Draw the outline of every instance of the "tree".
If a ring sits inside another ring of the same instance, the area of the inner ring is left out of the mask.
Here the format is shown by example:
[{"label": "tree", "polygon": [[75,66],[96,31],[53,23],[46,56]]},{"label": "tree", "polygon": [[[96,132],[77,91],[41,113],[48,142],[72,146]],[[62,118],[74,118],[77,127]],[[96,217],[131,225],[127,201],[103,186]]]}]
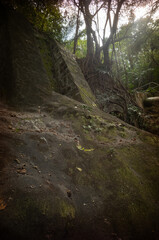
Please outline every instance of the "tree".
[{"label": "tree", "polygon": [[64,25],[63,27],[64,20],[60,12],[59,6],[60,2],[57,0],[22,0],[24,1],[18,0],[1,0],[3,4],[4,4],[15,9],[23,14],[36,28],[40,30],[48,33],[58,40],[61,41],[63,37],[63,31]]},{"label": "tree", "polygon": [[[104,63],[105,69],[109,72],[111,69],[110,49],[116,40],[116,36],[118,28],[118,24],[121,16],[124,12],[130,13],[130,17],[132,17],[134,8],[139,6],[139,5],[148,3],[150,1],[140,0],[103,0],[99,1],[95,0],[71,0],[74,4],[83,15],[85,23],[86,28],[87,42],[87,62],[91,61],[97,63],[102,63],[101,58],[101,52],[103,53],[104,59]],[[102,11],[103,17],[105,14],[105,24],[103,30],[103,36],[100,36],[99,29],[99,19],[98,15]],[[153,6],[152,8],[154,12],[158,5],[158,1],[153,1]],[[107,34],[109,29],[109,35]],[[102,45],[101,43],[102,40]]]},{"label": "tree", "polygon": [[[128,24],[122,27],[117,36],[118,39],[121,39],[121,41],[116,42],[115,46],[118,50],[117,55],[117,61],[119,66],[120,76],[126,87],[128,87],[132,89],[136,88],[141,90],[146,89],[152,90],[152,87],[148,88],[151,82],[155,88],[159,82],[159,72],[158,68],[159,64],[159,20],[154,21],[150,16],[147,17],[139,20]],[[116,71],[116,65],[114,63],[113,68],[114,74]],[[124,38],[126,32],[126,37]]]}]

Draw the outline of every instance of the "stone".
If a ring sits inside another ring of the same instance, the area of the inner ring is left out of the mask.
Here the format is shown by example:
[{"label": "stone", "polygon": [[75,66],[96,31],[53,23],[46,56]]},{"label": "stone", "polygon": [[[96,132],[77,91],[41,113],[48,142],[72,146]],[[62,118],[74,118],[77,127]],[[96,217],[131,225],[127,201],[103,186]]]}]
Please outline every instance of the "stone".
[{"label": "stone", "polygon": [[[64,71],[60,69],[58,64],[51,75],[50,68],[46,68],[46,59],[48,60],[47,44],[44,40],[41,48],[45,49],[43,57],[40,51],[38,39],[31,25],[19,15],[4,9],[0,11],[0,46],[4,46],[0,56],[1,73],[0,78],[0,86],[1,98],[9,104],[0,104],[1,117],[0,123],[0,240],[7,240],[15,239],[20,240],[43,240],[48,239],[65,240],[86,240],[93,239],[104,240],[123,239],[148,240],[159,239],[159,173],[158,169],[159,163],[159,137],[135,128],[110,115],[103,112],[94,106],[94,100],[87,84],[84,80],[75,60],[71,60],[72,55],[68,55],[57,42],[54,46],[54,56],[57,50],[61,64],[65,66]],[[20,127],[21,133],[8,131],[8,117],[12,118],[12,127]],[[33,123],[42,125],[42,131],[36,132],[36,127],[33,132]],[[67,80],[73,90],[68,89],[64,79],[63,71],[66,72]],[[47,117],[42,117],[38,112],[38,106],[41,106],[42,113]],[[57,82],[53,74],[59,71]],[[81,95],[85,92],[89,96],[89,100]],[[58,87],[59,76],[63,77]],[[10,116],[13,111],[16,116]],[[47,56],[44,62],[44,55]],[[49,59],[53,59],[52,54]],[[21,165],[17,165],[18,161]]]},{"label": "stone", "polygon": [[74,55],[70,53],[61,45],[54,40],[45,35],[38,32],[32,26],[23,16],[11,10],[8,11],[5,7],[1,6],[0,13],[1,32],[0,33],[0,43],[3,48],[0,57],[1,70],[0,85],[1,85],[0,92],[0,98],[8,101],[14,105],[34,104],[38,105],[38,111],[41,114],[41,108],[39,108],[42,104],[44,100],[48,98],[53,90],[89,105],[89,106],[96,107],[95,98],[77,63]]}]

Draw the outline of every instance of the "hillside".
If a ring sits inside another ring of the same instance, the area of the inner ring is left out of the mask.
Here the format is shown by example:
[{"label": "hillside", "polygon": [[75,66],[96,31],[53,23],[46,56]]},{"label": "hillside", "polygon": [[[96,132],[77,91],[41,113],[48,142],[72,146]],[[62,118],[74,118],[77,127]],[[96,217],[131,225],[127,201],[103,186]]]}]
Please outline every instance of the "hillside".
[{"label": "hillside", "polygon": [[1,103],[0,108],[0,240],[7,240],[14,239],[21,240],[42,240],[46,239],[57,240],[67,239],[71,240],[75,239],[84,240],[94,239],[99,240],[126,240],[159,239],[159,207],[158,203],[159,195],[159,137],[135,128],[116,118],[99,110],[94,97],[74,57],[60,45],[35,30],[22,16],[1,7],[0,28],[0,41],[2,48],[0,58],[1,67],[0,84]]}]

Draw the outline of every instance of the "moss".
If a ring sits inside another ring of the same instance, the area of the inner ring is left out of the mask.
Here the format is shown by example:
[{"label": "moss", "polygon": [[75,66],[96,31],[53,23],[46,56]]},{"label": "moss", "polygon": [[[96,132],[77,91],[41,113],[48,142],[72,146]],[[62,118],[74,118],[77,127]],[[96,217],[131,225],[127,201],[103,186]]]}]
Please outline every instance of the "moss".
[{"label": "moss", "polygon": [[[49,219],[51,219],[54,214],[57,214],[59,217],[73,219],[75,218],[75,208],[69,203],[59,198],[54,199],[54,204],[52,207],[52,200],[50,199],[44,199],[39,201],[37,197],[37,199],[33,199],[32,197],[28,197],[23,199],[19,198],[14,202],[14,208],[10,210],[10,218],[14,219],[14,223],[22,224],[24,229],[26,225],[32,224],[34,222],[38,222],[38,218],[44,216]],[[6,220],[6,222],[11,219]]]},{"label": "moss", "polygon": [[70,176],[74,174],[74,169],[70,168],[68,170],[68,175]]},{"label": "moss", "polygon": [[118,135],[123,138],[126,138],[127,136],[126,132],[122,131],[119,131]]},{"label": "moss", "polygon": [[56,91],[57,85],[56,81],[53,77],[52,68],[53,61],[52,63],[52,57],[50,55],[49,49],[46,41],[43,36],[38,35],[38,45],[43,63],[49,79],[50,80],[51,88]]},{"label": "moss", "polygon": [[111,139],[106,137],[102,135],[98,135],[97,134],[96,139],[101,142],[107,143],[111,141]]},{"label": "moss", "polygon": [[94,138],[88,131],[84,131],[85,135],[84,135],[87,140],[87,141],[91,141],[91,143],[94,139]]},{"label": "moss", "polygon": [[75,217],[75,209],[72,205],[67,202],[63,201],[65,200],[59,199],[57,200],[59,200],[58,203],[58,207],[60,215],[62,218],[67,218],[74,219]]},{"label": "moss", "polygon": [[77,129],[82,136],[82,132],[84,137],[87,141],[91,141],[95,140],[100,142],[109,143],[113,141],[114,141],[115,137],[121,136],[125,138],[127,137],[127,133],[124,131],[123,130],[119,131],[115,126],[115,124],[112,124],[112,127],[108,128],[110,127],[107,128],[107,123],[100,116],[90,113],[90,109],[89,106],[87,110],[87,108],[84,108],[84,112],[81,112],[77,114],[67,113],[66,119],[70,121],[71,119],[73,127],[77,133]]},{"label": "moss", "polygon": [[[142,228],[146,226],[147,217],[153,215],[155,208],[154,202],[152,200],[151,188],[147,184],[142,182],[143,180],[136,172],[129,167],[127,166],[120,168],[117,173],[118,182],[120,183],[120,187],[118,190],[117,194],[117,198],[118,204],[126,205],[128,207],[124,210],[125,212],[125,217],[127,221],[132,222],[135,227],[137,231],[141,231]],[[151,227],[149,226],[147,225],[147,227]],[[117,204],[117,202],[114,203]]]},{"label": "moss", "polygon": [[151,135],[144,135],[144,137],[142,137],[142,141],[143,141],[150,144],[154,145],[158,144],[159,146],[159,138],[157,136]]},{"label": "moss", "polygon": [[77,185],[78,183],[78,186],[89,186],[91,181],[90,176],[87,174],[86,173],[84,170],[83,168],[83,170],[75,175],[75,181]]},{"label": "moss", "polygon": [[[147,150],[149,146],[139,145],[140,146],[123,147],[125,148],[118,149],[117,154],[118,158],[124,165],[125,172],[123,174],[122,178],[125,178],[129,184],[133,184],[138,190],[142,196],[143,199],[147,202],[149,202],[149,198],[151,198],[153,193],[153,197],[157,198],[159,194],[159,190],[157,182],[159,181],[159,177],[157,173],[158,169],[157,170],[158,159],[152,157],[151,151],[150,150],[149,155]],[[124,170],[121,170],[121,172],[124,171]]]},{"label": "moss", "polygon": [[48,215],[50,210],[49,207],[49,202],[46,201],[48,200],[44,200],[39,202],[38,199],[33,199],[32,197],[29,197],[25,198],[18,198],[15,202],[14,209],[12,210],[13,218],[19,221],[23,220],[24,222],[25,220],[26,224],[30,217],[31,222],[32,221],[34,221],[34,218],[37,218],[39,214],[40,215]]},{"label": "moss", "polygon": [[85,88],[81,86],[78,86],[80,93],[81,96],[84,102],[85,103],[89,106],[94,107],[96,107],[95,100],[96,102],[95,98],[90,89]]}]

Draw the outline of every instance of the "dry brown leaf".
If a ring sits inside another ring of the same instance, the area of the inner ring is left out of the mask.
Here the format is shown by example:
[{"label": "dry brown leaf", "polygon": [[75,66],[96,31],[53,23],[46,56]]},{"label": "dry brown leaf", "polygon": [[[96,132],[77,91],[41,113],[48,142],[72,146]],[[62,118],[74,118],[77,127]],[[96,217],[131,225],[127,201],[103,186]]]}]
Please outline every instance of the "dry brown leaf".
[{"label": "dry brown leaf", "polygon": [[22,174],[26,174],[26,169],[19,169],[18,168],[17,173]]},{"label": "dry brown leaf", "polygon": [[17,157],[15,160],[17,164],[20,164],[20,161]]},{"label": "dry brown leaf", "polygon": [[7,206],[5,202],[1,199],[0,200],[0,210],[4,210],[6,207]]}]

